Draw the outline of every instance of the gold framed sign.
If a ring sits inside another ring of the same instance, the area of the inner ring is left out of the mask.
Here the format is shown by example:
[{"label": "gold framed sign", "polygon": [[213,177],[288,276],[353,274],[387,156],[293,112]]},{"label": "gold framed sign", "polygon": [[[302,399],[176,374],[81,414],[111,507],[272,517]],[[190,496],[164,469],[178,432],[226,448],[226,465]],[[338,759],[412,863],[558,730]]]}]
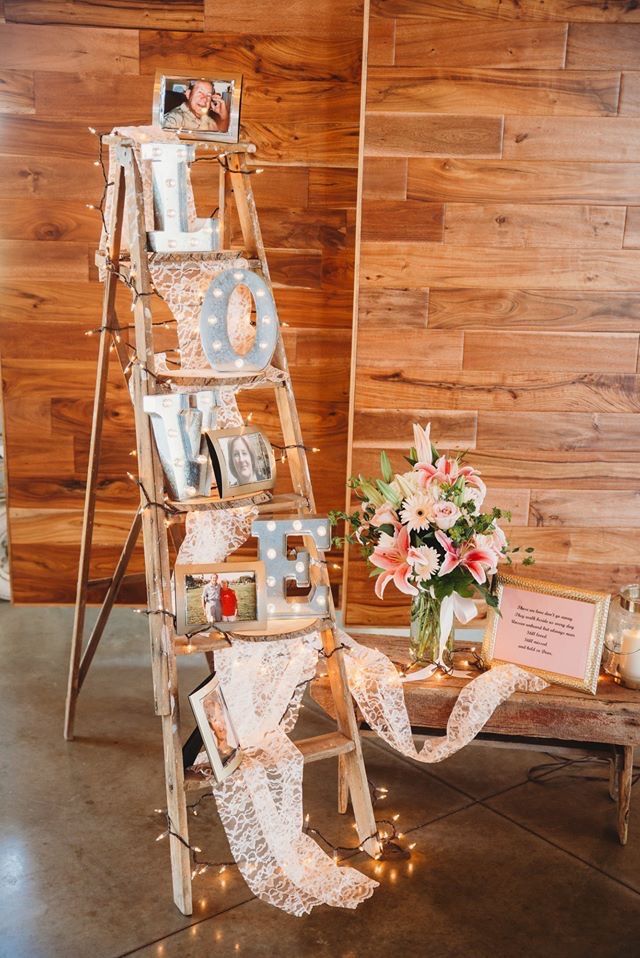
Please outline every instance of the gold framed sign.
[{"label": "gold framed sign", "polygon": [[548,681],[595,694],[598,678],[610,598],[609,593],[580,589],[549,582],[499,573],[496,578],[496,595],[500,614],[490,608],[482,649],[483,658],[487,665],[507,663],[516,664],[537,674]]}]

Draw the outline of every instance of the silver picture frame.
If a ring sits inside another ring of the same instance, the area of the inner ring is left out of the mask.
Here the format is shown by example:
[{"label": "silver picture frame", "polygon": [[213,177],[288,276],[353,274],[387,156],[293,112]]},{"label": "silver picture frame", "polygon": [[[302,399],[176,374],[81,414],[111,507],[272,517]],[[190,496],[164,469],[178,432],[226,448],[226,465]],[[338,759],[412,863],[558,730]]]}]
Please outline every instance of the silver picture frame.
[{"label": "silver picture frame", "polygon": [[276,462],[271,444],[265,435],[256,427],[244,426],[220,430],[210,429],[204,431],[217,487],[221,498],[233,498],[260,491],[273,489],[276,483]]},{"label": "silver picture frame", "polygon": [[[242,89],[242,75],[223,71],[223,76],[216,74],[206,76],[182,75],[157,71],[155,76],[152,117],[153,125],[168,130],[175,130],[182,139],[212,141],[226,143],[238,143],[240,135],[240,112]],[[196,84],[211,84],[213,103],[217,102],[225,109],[222,122],[227,121],[228,125],[224,129],[214,128],[221,122],[220,116],[209,108],[199,120],[188,107],[188,99]],[[193,119],[193,126],[188,125]]]},{"label": "silver picture frame", "polygon": [[[221,563],[176,563],[174,570],[176,633],[180,636],[189,636],[207,631],[230,632],[257,631],[267,627],[265,567],[263,562],[252,560]],[[225,585],[235,596],[235,610],[231,596],[225,597],[222,592]]]},{"label": "silver picture frame", "polygon": [[241,764],[242,756],[237,737],[223,692],[219,677],[214,674],[205,679],[188,697],[214,777],[218,783],[224,781]]}]

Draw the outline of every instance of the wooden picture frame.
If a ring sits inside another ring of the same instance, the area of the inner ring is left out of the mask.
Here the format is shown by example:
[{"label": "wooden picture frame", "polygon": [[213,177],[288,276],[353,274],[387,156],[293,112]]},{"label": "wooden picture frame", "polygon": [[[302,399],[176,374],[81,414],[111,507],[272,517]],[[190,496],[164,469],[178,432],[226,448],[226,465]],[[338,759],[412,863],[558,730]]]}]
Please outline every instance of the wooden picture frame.
[{"label": "wooden picture frame", "polygon": [[227,778],[239,765],[243,756],[239,748],[239,744],[218,676],[211,674],[189,695],[189,701],[201,735],[203,744],[210,762],[212,772],[218,784]]},{"label": "wooden picture frame", "polygon": [[[175,130],[182,139],[205,140],[219,142],[238,143],[240,135],[240,111],[242,88],[242,75],[222,71],[223,77],[216,73],[207,77],[171,74],[158,70],[155,76],[152,121],[153,125],[165,129]],[[197,84],[210,84],[214,102],[221,102],[224,110],[224,120],[227,124],[226,129],[216,129],[215,125],[220,123],[220,116],[210,109],[205,112],[203,120],[198,120],[188,107],[191,92]],[[189,127],[189,121],[193,117],[193,127]],[[208,128],[200,127],[203,122]]]},{"label": "wooden picture frame", "polygon": [[497,574],[496,579],[496,594],[500,614],[490,608],[481,654],[487,665],[507,663],[516,664],[551,682],[595,694],[597,686],[610,598],[608,593],[588,590],[506,574]]},{"label": "wooden picture frame", "polygon": [[[272,447],[266,436],[257,427],[244,426],[219,430],[205,430],[204,434],[207,444],[220,497],[226,499],[245,495],[255,492],[274,488],[276,481],[276,463]],[[243,476],[239,466],[234,463],[234,452],[237,449],[251,471]]]},{"label": "wooden picture frame", "polygon": [[[176,563],[174,571],[176,626],[176,634],[189,635],[207,631],[232,632],[252,631],[267,628],[265,570],[264,563],[254,560],[238,561],[222,563]],[[216,586],[221,590],[225,582],[235,597],[235,617],[221,592],[216,595]]]}]

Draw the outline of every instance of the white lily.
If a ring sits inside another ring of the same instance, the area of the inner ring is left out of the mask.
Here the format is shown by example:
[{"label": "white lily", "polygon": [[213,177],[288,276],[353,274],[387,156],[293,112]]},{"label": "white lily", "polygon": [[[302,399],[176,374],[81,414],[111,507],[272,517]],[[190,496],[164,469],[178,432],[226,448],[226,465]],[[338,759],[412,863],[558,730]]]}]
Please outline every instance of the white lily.
[{"label": "white lily", "polygon": [[426,427],[421,427],[418,423],[413,424],[414,443],[418,462],[431,465],[432,463],[432,454],[430,436],[430,430],[431,426],[430,422]]}]

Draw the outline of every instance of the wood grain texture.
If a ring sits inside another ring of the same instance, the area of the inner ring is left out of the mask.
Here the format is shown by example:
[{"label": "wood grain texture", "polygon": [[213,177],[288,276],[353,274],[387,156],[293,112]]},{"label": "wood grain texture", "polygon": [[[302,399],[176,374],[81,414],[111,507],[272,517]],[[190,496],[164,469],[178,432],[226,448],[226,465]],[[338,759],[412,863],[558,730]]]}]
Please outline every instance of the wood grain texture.
[{"label": "wood grain texture", "polygon": [[456,0],[455,5],[448,0],[372,0],[371,9],[372,15],[383,17],[466,20],[474,25],[478,20],[559,21],[609,23],[640,23],[640,10],[627,0],[607,0],[606,4],[590,0],[547,0],[543,3],[538,0]]},{"label": "wood grain texture", "polygon": [[33,78],[33,73],[25,71],[0,71],[0,114],[33,114],[35,110],[35,100]]},{"label": "wood grain texture", "polygon": [[[243,122],[259,148],[253,164],[266,170],[252,179],[282,320],[289,323],[286,336],[305,442],[323,449],[310,463],[319,511],[337,507],[335,490],[344,488],[351,326],[362,19],[357,7],[346,16],[346,28],[330,32],[329,25],[345,20],[343,7],[330,0],[279,11],[266,4],[253,12],[265,29],[254,33],[238,3],[227,4],[221,33],[219,4],[208,6],[209,30],[204,32],[204,2],[184,0],[168,3],[115,0],[77,3],[12,0],[10,15],[23,21],[0,26],[0,181],[0,334],[12,528],[17,525],[10,553],[17,602],[73,602],[79,527],[87,463],[97,339],[83,334],[98,325],[102,293],[92,261],[100,230],[100,216],[85,205],[98,202],[104,185],[96,161],[99,144],[86,128],[149,122],[155,69],[202,75],[212,69],[244,74]],[[100,536],[92,558],[92,575],[107,576],[112,572],[126,531],[120,518],[136,505],[135,487],[124,478],[132,463],[133,432],[130,402],[116,362],[109,382],[98,500]],[[211,165],[197,164],[193,176],[198,212],[205,216],[218,205],[218,183]],[[264,421],[276,441],[279,433],[271,413],[253,392],[241,398],[241,409]],[[131,315],[128,291],[118,288],[117,307],[123,323]],[[175,330],[161,330],[158,348],[174,345]],[[165,305],[153,300],[154,319],[169,319]],[[142,592],[127,590],[122,600],[143,602]],[[140,552],[135,554],[132,567],[142,569]],[[19,116],[17,108],[36,111]]]},{"label": "wood grain texture", "polygon": [[640,413],[640,381],[636,375],[581,373],[555,373],[546,369],[542,372],[495,372],[491,369],[451,372],[434,368],[429,360],[412,359],[399,363],[389,363],[386,368],[364,365],[359,366],[355,405],[360,409],[387,407],[396,409],[411,408],[418,395],[428,408],[500,411],[504,413],[527,411],[540,413],[566,411],[621,412]]},{"label": "wood grain texture", "polygon": [[443,237],[443,228],[444,208],[442,204],[432,204],[409,200],[399,201],[375,199],[363,201],[363,213],[362,236],[363,240],[392,242],[396,240],[439,242]]},{"label": "wood grain texture", "polygon": [[407,160],[403,158],[393,158],[365,156],[363,171],[363,199],[398,200],[405,200],[407,196]]},{"label": "wood grain texture", "polygon": [[383,448],[407,450],[406,435],[412,435],[412,424],[416,422],[425,424],[431,421],[434,440],[437,435],[439,445],[448,449],[473,449],[476,443],[477,425],[477,416],[475,412],[435,410],[420,408],[397,411],[382,408],[356,412],[354,419],[355,433],[358,437],[354,444],[358,448]]},{"label": "wood grain texture", "polygon": [[527,206],[523,204],[504,204],[496,206],[460,203],[447,205],[444,232],[444,241],[453,245],[472,246],[486,245],[513,248],[547,246],[605,249],[621,249],[625,223],[626,207],[582,206],[540,204]]},{"label": "wood grain texture", "polygon": [[568,33],[566,65],[567,69],[636,69],[640,55],[640,24],[629,23],[619,24],[592,24],[575,22],[569,24]]},{"label": "wood grain texture", "polygon": [[365,151],[367,156],[456,156],[495,157],[501,155],[502,135],[502,120],[498,117],[477,117],[453,115],[445,115],[424,112],[417,114],[374,113],[366,116]]},{"label": "wood grain texture", "polygon": [[367,94],[367,110],[372,113],[390,111],[412,114],[431,113],[495,116],[501,114],[588,116],[608,116],[617,114],[620,85],[620,72],[607,72],[482,69],[409,68],[410,67],[372,67],[368,73]]},{"label": "wood grain texture", "polygon": [[570,156],[579,161],[603,161],[632,162],[637,158],[640,141],[640,119],[609,118],[605,119],[587,118],[556,118],[508,117],[505,122],[503,158],[509,160],[532,160],[553,159],[559,155]]},{"label": "wood grain texture", "polygon": [[[331,40],[337,37],[362,37],[362,6],[356,2],[346,6],[333,0],[294,0],[279,14],[275,14],[271,0],[253,0],[250,6],[241,6],[234,0],[205,0],[205,30],[215,34],[221,23],[224,27],[227,32],[247,35],[277,33],[286,36],[303,36]],[[276,23],[277,31],[273,30]]]},{"label": "wood grain texture", "polygon": [[124,74],[138,74],[138,37],[135,31],[112,29],[94,29],[71,26],[37,26],[7,23],[0,25],[0,56],[3,70],[29,70],[97,73],[104,72],[111,75]]},{"label": "wood grain texture", "polygon": [[423,328],[427,325],[428,306],[429,294],[428,290],[394,289],[368,289],[364,288],[360,291],[358,303],[358,323],[362,326],[369,325],[387,327],[394,322],[398,314],[402,315],[404,324],[417,326]]},{"label": "wood grain texture", "polygon": [[[199,33],[179,33],[166,30],[145,30],[140,33],[140,73],[154,74],[157,68],[200,73],[208,71],[214,63],[216,70],[239,73],[263,82],[278,79],[292,81],[337,81],[360,83],[361,38],[357,35],[351,38],[340,35],[324,38],[321,43],[311,35],[290,37],[279,33],[255,34],[239,42],[237,33],[223,32],[216,27],[215,32]],[[270,29],[276,28],[278,24],[272,23]]]},{"label": "wood grain texture", "polygon": [[628,207],[624,235],[624,240],[623,244],[625,248],[634,249],[640,248],[640,207]]},{"label": "wood grain texture", "polygon": [[409,355],[427,355],[436,368],[461,368],[463,349],[463,334],[449,331],[423,331],[412,326],[405,326],[395,323],[393,338],[384,335],[374,327],[363,327],[358,338],[358,362],[368,365],[386,367],[391,363],[401,362]]},{"label": "wood grain texture", "polygon": [[578,162],[572,159],[556,159],[544,161],[519,161],[459,159],[440,159],[408,158],[407,197],[426,201],[486,203],[489,196],[493,202],[520,203],[556,202],[563,203],[640,204],[640,163]]},{"label": "wood grain texture", "polygon": [[498,339],[489,338],[485,331],[467,331],[464,335],[463,370],[488,370],[496,372],[526,372],[536,368],[544,355],[544,367],[546,372],[563,371],[577,373],[593,371],[631,373],[636,372],[639,339],[638,334],[624,333],[530,332],[520,330],[511,332],[503,332]]},{"label": "wood grain texture", "polygon": [[154,27],[166,30],[202,30],[204,21],[204,0],[173,0],[169,3],[163,0],[97,0],[4,0],[6,18],[8,22],[39,24],[75,24],[84,26],[138,28],[146,29]]},{"label": "wood grain texture", "polygon": [[622,74],[619,113],[622,116],[640,116],[640,72],[635,72],[626,71]]},{"label": "wood grain texture", "polygon": [[[364,182],[351,471],[376,476],[381,449],[389,447],[394,468],[405,469],[401,454],[411,442],[411,421],[432,419],[434,441],[471,449],[468,460],[481,471],[490,492],[485,503],[512,509],[511,540],[538,549],[534,574],[565,582],[614,590],[640,573],[634,539],[640,526],[638,469],[640,278],[634,258],[640,245],[638,131],[640,112],[640,8],[635,4],[556,0],[372,0],[370,21],[381,40],[368,67]],[[408,599],[391,589],[378,601],[366,568],[354,550],[346,559],[346,622],[400,625],[408,622]],[[497,119],[504,133],[495,157],[463,156],[456,141],[428,144],[442,155],[416,155],[434,117],[441,123],[457,117]],[[432,239],[419,233],[418,205],[444,209],[444,233]],[[462,361],[454,351],[462,334]]]},{"label": "wood grain texture", "polygon": [[[466,22],[432,19],[427,22],[419,19],[409,19],[403,16],[395,21],[395,64],[410,67],[419,64],[442,67],[518,69],[561,69],[564,64],[567,28],[566,24],[498,23],[475,23],[472,30]],[[394,21],[371,18],[371,24],[386,25]],[[370,59],[371,66],[382,65]]]},{"label": "wood grain texture", "polygon": [[514,289],[454,289],[432,288],[430,292],[428,324],[432,328],[489,328],[493,330],[512,329],[550,329],[585,331],[640,331],[640,293],[596,292],[579,290],[561,291]]},{"label": "wood grain texture", "polygon": [[509,250],[480,247],[457,248],[435,243],[396,243],[394,257],[390,258],[384,243],[362,243],[362,262],[363,279],[366,285],[388,287],[423,286],[463,286],[491,288],[509,286],[560,289],[587,288],[605,290],[637,290],[640,283],[640,264],[636,255],[629,250],[599,252],[545,249]]},{"label": "wood grain texture", "polygon": [[392,20],[386,20],[371,18],[369,22],[368,51],[368,61],[370,66],[377,65],[390,65],[394,64],[396,31],[396,22]]},{"label": "wood grain texture", "polygon": [[640,490],[617,492],[614,498],[610,493],[597,490],[581,491],[572,490],[568,492],[532,489],[531,492],[529,524],[537,526],[556,526],[601,527],[605,525],[616,526],[622,514],[626,524],[631,528],[640,528]]}]

